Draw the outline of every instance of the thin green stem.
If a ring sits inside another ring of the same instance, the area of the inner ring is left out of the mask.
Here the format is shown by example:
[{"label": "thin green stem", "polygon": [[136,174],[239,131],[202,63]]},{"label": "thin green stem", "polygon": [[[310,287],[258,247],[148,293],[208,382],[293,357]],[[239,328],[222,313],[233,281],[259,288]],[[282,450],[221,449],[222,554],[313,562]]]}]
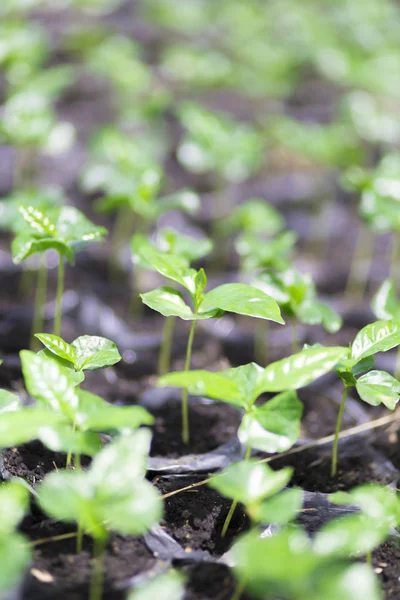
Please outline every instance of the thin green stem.
[{"label": "thin green stem", "polygon": [[173,336],[176,321],[176,317],[171,316],[166,318],[164,324],[162,337],[162,341],[160,349],[158,365],[158,372],[160,376],[164,374],[169,372],[171,364],[171,352]]},{"label": "thin green stem", "polygon": [[338,444],[342,421],[344,413],[348,390],[348,386],[345,385],[343,391],[341,403],[336,424],[335,431],[335,436],[333,442],[332,452],[331,473],[331,477],[335,477],[337,472],[337,464]]},{"label": "thin green stem", "polygon": [[[76,552],[79,553],[82,551],[83,539],[83,530],[81,522],[79,520],[78,525],[77,533],[76,548]],[[76,472],[81,470],[81,458],[80,454],[75,454],[74,457],[74,464]]]},{"label": "thin green stem", "polygon": [[267,366],[268,360],[268,320],[254,319],[257,321],[255,330],[254,339],[254,354],[256,363],[262,366]]},{"label": "thin green stem", "polygon": [[[184,444],[188,444],[190,436],[189,431],[189,425],[188,402],[188,390],[183,388],[182,393],[182,440]],[[190,366],[191,360],[193,343],[197,322],[197,320],[193,320],[191,324],[188,340],[186,352],[185,365],[184,370],[186,371],[190,370]]]},{"label": "thin green stem", "polygon": [[356,245],[354,250],[347,282],[344,294],[347,301],[354,304],[362,300],[365,292],[368,281],[368,277],[371,265],[373,254],[373,249],[375,241],[374,235],[361,224],[357,236]]},{"label": "thin green stem", "polygon": [[395,373],[395,377],[398,381],[400,377],[400,344],[397,349],[396,358]]},{"label": "thin green stem", "polygon": [[61,329],[62,307],[62,303],[64,292],[64,260],[63,256],[59,254],[58,272],[57,279],[56,305],[56,310],[55,314],[53,331],[54,335],[60,335]]},{"label": "thin green stem", "polygon": [[369,566],[372,566],[372,552],[370,551],[366,553],[366,561]]},{"label": "thin green stem", "polygon": [[397,233],[393,233],[392,236],[391,258],[390,261],[390,270],[389,275],[392,280],[397,284],[397,277],[398,265],[397,265],[399,257],[399,241]]},{"label": "thin green stem", "polygon": [[298,325],[297,323],[293,318],[292,323],[292,353],[295,354],[299,352],[300,352],[300,344],[298,330]]},{"label": "thin green stem", "polygon": [[90,585],[89,600],[101,600],[103,593],[104,569],[105,557],[105,553],[107,542],[107,537],[103,537],[94,539],[94,543],[93,558],[94,560]]},{"label": "thin green stem", "polygon": [[133,212],[130,206],[126,203],[119,205],[116,213],[116,217],[112,228],[110,244],[109,277],[111,282],[115,282],[117,278],[119,269],[119,252],[122,246],[123,246],[127,243],[132,232],[133,224]]},{"label": "thin green stem", "polygon": [[32,325],[30,346],[32,350],[36,350],[37,345],[37,341],[33,334],[43,332],[44,324],[44,308],[46,300],[47,282],[47,267],[45,259],[45,255],[41,255],[40,264],[37,273],[37,278],[35,299],[34,314]]},{"label": "thin green stem", "polygon": [[245,579],[240,580],[237,581],[235,589],[233,594],[231,600],[240,600],[241,595],[242,596],[245,586]]},{"label": "thin green stem", "polygon": [[[238,499],[234,499],[231,505],[225,520],[221,533],[221,538],[225,537],[227,531],[235,511],[238,503]],[[249,460],[249,459],[251,455],[251,446],[247,446],[245,455],[244,459],[245,461]]]}]

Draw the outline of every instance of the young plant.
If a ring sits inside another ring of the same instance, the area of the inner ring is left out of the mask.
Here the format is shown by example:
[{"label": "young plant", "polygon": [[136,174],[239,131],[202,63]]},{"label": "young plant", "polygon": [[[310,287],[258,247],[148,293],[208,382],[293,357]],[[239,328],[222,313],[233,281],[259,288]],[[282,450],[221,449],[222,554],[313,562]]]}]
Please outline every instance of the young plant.
[{"label": "young plant", "polygon": [[[263,292],[251,286],[239,283],[225,284],[217,287],[205,294],[207,279],[203,269],[197,271],[187,266],[187,262],[182,258],[172,255],[167,256],[159,252],[151,250],[146,243],[142,253],[138,248],[139,258],[150,264],[152,268],[165,277],[177,283],[188,292],[192,306],[187,305],[181,291],[167,287],[162,287],[140,295],[144,304],[166,317],[178,317],[184,320],[192,322],[188,339],[185,361],[185,371],[189,370],[190,366],[193,342],[197,320],[213,318],[227,312],[275,321],[279,323],[283,323],[277,303]],[[187,444],[189,440],[188,401],[187,389],[184,388],[182,394],[182,440]]]},{"label": "young plant", "polygon": [[[375,316],[379,319],[383,320],[400,319],[400,302],[396,294],[396,285],[393,279],[387,278],[389,279],[384,280],[382,284],[374,296],[371,302],[371,308]],[[395,370],[395,375],[396,379],[400,379],[400,349],[398,349]]]},{"label": "young plant", "polygon": [[0,558],[2,566],[0,573],[0,593],[2,597],[16,585],[21,578],[31,559],[31,553],[27,539],[17,531],[17,527],[29,509],[29,493],[27,487],[16,481],[11,481],[0,485]]},{"label": "young plant", "polygon": [[[61,330],[62,302],[64,291],[64,257],[72,265],[75,260],[75,253],[88,243],[99,240],[107,234],[105,227],[97,226],[90,221],[77,209],[71,206],[64,206],[45,212],[30,205],[20,205],[19,210],[25,224],[18,232],[12,243],[12,252],[14,264],[18,264],[34,254],[38,253],[43,256],[46,251],[50,249],[56,250],[59,255],[56,300],[56,306],[53,331],[54,335],[59,335]],[[45,298],[45,291],[41,289],[46,286],[46,277],[41,277],[38,281],[38,292],[41,298]],[[45,271],[47,266],[42,262],[41,268]]]},{"label": "young plant", "polygon": [[302,492],[299,488],[282,491],[290,480],[293,470],[290,466],[276,472],[268,466],[255,460],[248,460],[231,464],[215,477],[211,478],[208,485],[217,490],[220,494],[233,500],[230,511],[226,519],[221,535],[225,535],[234,511],[238,502],[242,503],[253,526],[261,523],[268,524],[285,525],[293,519],[302,506]]},{"label": "young plant", "polygon": [[[191,262],[199,259],[210,253],[213,247],[211,240],[204,238],[198,240],[194,238],[180,234],[172,229],[164,229],[159,232],[157,239],[158,247],[152,244],[146,237],[141,234],[136,234],[132,237],[131,244],[133,255],[133,261],[137,267],[145,269],[154,269],[151,263],[145,259],[148,252],[153,257],[153,261],[159,251],[160,255],[158,259],[163,260],[163,257],[170,255],[177,256],[185,262],[188,269]],[[161,375],[166,373],[170,370],[172,342],[175,325],[176,317],[170,316],[165,319],[158,363],[158,374]]]},{"label": "young plant", "polygon": [[95,458],[87,471],[56,471],[47,476],[38,489],[38,501],[43,510],[51,517],[62,521],[79,523],[85,533],[94,539],[94,563],[89,595],[89,600],[100,600],[102,596],[105,554],[111,531],[126,535],[140,536],[149,531],[152,526],[160,521],[162,514],[162,501],[156,488],[145,479],[145,475],[151,436],[148,430],[143,429],[133,434],[121,437],[102,450]]},{"label": "young plant", "polygon": [[172,569],[164,573],[160,574],[145,582],[134,587],[132,591],[127,595],[127,600],[154,600],[154,598],[163,598],[163,600],[183,600],[185,591],[183,574]]},{"label": "young plant", "polygon": [[326,304],[317,300],[317,292],[311,276],[300,272],[293,268],[282,271],[264,271],[255,278],[254,284],[274,298],[280,306],[282,312],[285,316],[293,318],[293,352],[299,352],[299,344],[297,332],[297,321],[307,325],[322,325],[329,333],[336,333],[342,327],[342,318]]},{"label": "young plant", "polygon": [[[243,589],[258,598],[282,598],[282,600],[363,600],[383,600],[378,578],[368,565],[341,557],[337,557],[334,552],[330,553],[327,545],[325,554],[320,554],[309,537],[302,529],[289,526],[282,529],[270,536],[260,536],[254,531],[244,534],[230,551],[238,586],[233,599],[239,600]],[[348,532],[342,529],[342,533],[348,540]]]}]

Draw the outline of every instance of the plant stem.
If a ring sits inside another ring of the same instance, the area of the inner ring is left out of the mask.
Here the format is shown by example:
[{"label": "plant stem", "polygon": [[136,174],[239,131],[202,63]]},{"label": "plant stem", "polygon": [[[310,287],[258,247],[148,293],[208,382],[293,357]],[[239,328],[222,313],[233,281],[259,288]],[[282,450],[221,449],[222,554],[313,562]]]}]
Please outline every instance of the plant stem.
[{"label": "plant stem", "polygon": [[[225,537],[227,531],[237,506],[239,500],[235,499],[234,499],[229,510],[224,523],[221,533],[221,538]],[[250,458],[251,452],[251,447],[247,446],[245,455],[244,460],[246,461]]]},{"label": "plant stem", "polygon": [[240,596],[241,597],[244,590],[245,584],[245,579],[240,580],[242,581],[238,580],[232,597],[231,600],[240,600]]},{"label": "plant stem", "polygon": [[[182,440],[184,444],[189,444],[189,425],[188,402],[188,391],[185,387],[182,391]],[[194,337],[195,332],[197,323],[197,320],[193,320],[191,324],[188,340],[186,352],[185,365],[184,370],[186,371],[190,370],[191,357]]]},{"label": "plant stem", "polygon": [[333,442],[332,452],[331,473],[331,477],[335,477],[337,472],[337,457],[339,436],[346,403],[348,388],[345,384],[343,391],[341,403],[335,429],[335,436]]},{"label": "plant stem", "polygon": [[94,544],[93,557],[94,561],[90,585],[89,600],[101,600],[103,593],[105,552],[107,541],[107,537],[102,537],[94,539]]},{"label": "plant stem", "polygon": [[[76,542],[76,552],[79,553],[82,551],[83,535],[83,530],[82,525],[80,521],[78,521],[77,539]],[[74,457],[74,464],[76,472],[81,470],[81,458],[80,454],[75,454]]]},{"label": "plant stem", "polygon": [[299,352],[300,352],[300,345],[297,322],[294,320],[292,320],[292,353],[295,354]]},{"label": "plant stem", "polygon": [[127,242],[132,231],[133,212],[131,208],[128,204],[124,203],[118,207],[114,224],[112,228],[110,244],[110,251],[109,274],[110,282],[115,282],[117,279],[119,269],[118,268],[118,257],[120,248]]},{"label": "plant stem", "polygon": [[372,564],[372,552],[370,551],[366,553],[366,562],[370,567]]},{"label": "plant stem", "polygon": [[397,264],[399,256],[399,242],[397,234],[393,232],[392,237],[391,257],[390,262],[390,270],[389,275],[392,280],[397,284]]},{"label": "plant stem", "polygon": [[32,325],[30,346],[31,350],[36,350],[37,342],[36,338],[34,338],[34,334],[42,332],[44,325],[44,307],[46,299],[47,281],[47,267],[44,255],[41,255],[40,264],[37,273],[37,278],[35,299],[34,314]]},{"label": "plant stem", "polygon": [[[368,229],[361,225],[357,234],[357,239],[351,262],[350,269],[344,295],[348,303],[355,303],[361,301],[363,298],[368,281],[368,277],[371,265],[373,252],[372,251],[374,244],[374,237]],[[367,264],[362,264],[365,257],[367,260]],[[364,266],[361,269],[360,265]]]},{"label": "plant stem", "polygon": [[59,253],[58,273],[57,278],[56,306],[56,310],[55,314],[53,331],[54,335],[59,336],[61,331],[62,304],[64,290],[64,260],[63,256]]},{"label": "plant stem", "polygon": [[169,372],[171,364],[171,350],[176,317],[170,316],[172,317],[166,317],[163,329],[162,340],[159,356],[158,367],[158,373],[160,376]]},{"label": "plant stem", "polygon": [[256,363],[262,366],[267,366],[268,360],[268,321],[266,320],[260,319],[256,326],[254,337],[254,354]]}]

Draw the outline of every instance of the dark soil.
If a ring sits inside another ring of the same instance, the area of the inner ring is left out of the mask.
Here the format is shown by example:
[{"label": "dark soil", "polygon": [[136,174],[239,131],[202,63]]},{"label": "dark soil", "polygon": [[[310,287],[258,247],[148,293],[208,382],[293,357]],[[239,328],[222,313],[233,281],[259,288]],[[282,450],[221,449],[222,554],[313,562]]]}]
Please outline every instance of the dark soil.
[{"label": "dark soil", "polygon": [[311,449],[274,460],[269,465],[275,469],[280,469],[286,466],[294,466],[294,473],[290,485],[297,486],[308,491],[315,491],[327,493],[332,493],[339,490],[348,490],[356,486],[369,482],[376,482],[384,484],[393,483],[398,475],[390,463],[386,463],[381,455],[372,451],[365,447],[365,452],[349,453],[345,454],[344,450],[339,453],[337,475],[332,479],[330,475],[331,463],[330,450]]},{"label": "dark soil", "polygon": [[[92,542],[86,536],[83,541],[83,550],[80,554],[76,554],[76,537],[57,541],[50,541],[35,546],[33,557],[33,562],[25,582],[21,600],[87,600],[92,567]],[[104,597],[110,600],[122,600],[125,596],[124,588],[126,589],[130,578],[151,568],[156,561],[141,539],[121,536],[112,534],[108,547],[105,562]],[[49,519],[43,521],[39,515],[35,517],[29,517],[22,523],[22,531],[32,539],[37,541],[65,534],[73,533],[77,530],[72,526],[53,522]]]},{"label": "dark soil", "polygon": [[[186,569],[185,572],[188,578],[184,600],[203,600],[211,598],[214,600],[229,600],[232,598],[236,585],[232,574],[229,568],[223,564],[207,563],[201,563]],[[241,600],[251,600],[250,596],[246,594],[241,594]]]},{"label": "dark soil", "polygon": [[20,477],[26,480],[33,486],[44,478],[46,474],[52,471],[56,468],[65,468],[66,462],[66,454],[60,453],[55,453],[49,450],[39,442],[35,441],[15,448],[10,448],[3,451],[2,456],[2,476],[8,478],[9,476]]},{"label": "dark soil", "polygon": [[[215,491],[203,485],[172,496],[165,499],[165,511],[162,525],[170,535],[178,541],[187,551],[196,550],[206,550],[215,555],[221,555],[228,550],[235,538],[248,527],[248,521],[241,507],[237,507],[225,537],[221,539],[221,531],[228,512],[231,505],[231,501],[222,497]],[[202,477],[182,477],[173,476],[161,478],[155,482],[163,494],[179,489],[203,479]]]},{"label": "dark soil", "polygon": [[151,456],[163,456],[174,458],[188,454],[200,454],[208,452],[229,441],[235,437],[241,418],[240,411],[232,406],[222,403],[209,403],[205,404],[195,403],[189,403],[190,443],[186,446],[181,440],[181,411],[180,404],[171,400],[158,409],[151,411],[156,418],[154,433],[151,449]]},{"label": "dark soil", "polygon": [[397,541],[390,541],[383,544],[373,553],[372,560],[372,565],[380,580],[381,585],[385,595],[386,600],[398,600],[400,597],[400,579],[399,575],[400,553],[400,547]]}]

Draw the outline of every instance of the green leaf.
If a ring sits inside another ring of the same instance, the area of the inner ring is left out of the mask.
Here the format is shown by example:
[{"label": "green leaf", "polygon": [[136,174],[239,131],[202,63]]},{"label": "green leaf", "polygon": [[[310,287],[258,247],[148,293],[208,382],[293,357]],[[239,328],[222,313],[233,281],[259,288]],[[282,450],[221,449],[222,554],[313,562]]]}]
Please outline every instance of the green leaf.
[{"label": "green leaf", "polygon": [[372,311],[378,319],[389,320],[394,318],[398,319],[400,316],[400,304],[396,294],[396,287],[394,281],[391,279],[386,279],[381,286],[373,298],[371,304]]},{"label": "green leaf", "polygon": [[192,191],[188,190],[182,190],[172,194],[159,198],[156,202],[156,213],[159,215],[171,210],[180,210],[194,215],[200,209],[200,197]]},{"label": "green leaf", "polygon": [[74,350],[75,354],[75,366],[77,370],[92,370],[112,366],[121,360],[116,344],[108,339],[100,336],[90,336],[87,335],[79,337],[72,342],[71,346]]},{"label": "green leaf", "polygon": [[201,313],[195,314],[185,302],[181,293],[178,291],[168,287],[162,287],[140,295],[141,298],[144,304],[156,311],[167,317],[172,316],[179,317],[184,320],[198,320],[210,318],[216,315],[216,309],[212,310],[207,313]]},{"label": "green leaf", "polygon": [[11,392],[4,390],[0,390],[0,415],[4,413],[18,411],[21,407],[21,401],[19,397]]},{"label": "green leaf", "polygon": [[233,381],[224,374],[227,372],[216,373],[200,370],[193,370],[191,371],[174,372],[159,378],[157,384],[160,387],[176,387],[188,389],[191,394],[204,396],[210,398],[230,403],[241,408],[246,399]]},{"label": "green leaf", "polygon": [[75,258],[73,250],[66,244],[62,241],[50,238],[45,238],[37,239],[33,237],[27,237],[25,232],[20,235],[17,235],[12,242],[11,247],[13,260],[14,264],[19,264],[31,256],[37,253],[42,253],[51,249],[56,250],[61,255],[66,257],[70,264],[73,264]]},{"label": "green leaf", "polygon": [[52,334],[40,333],[35,335],[50,352],[63,359],[75,365],[76,358],[75,354],[75,350],[73,346],[64,341],[61,337]]},{"label": "green leaf", "polygon": [[98,396],[86,391],[79,390],[79,407],[76,416],[76,423],[80,429],[87,430],[104,432],[116,430],[136,430],[142,425],[152,425],[154,421],[154,417],[144,408],[140,406],[123,407],[111,405]]},{"label": "green leaf", "polygon": [[60,209],[56,225],[57,233],[57,237],[66,242],[86,242],[96,241],[107,235],[108,231],[105,227],[99,226],[96,225],[86,218],[84,214],[73,206],[62,206]]},{"label": "green leaf", "polygon": [[141,585],[134,588],[128,595],[127,600],[153,600],[156,598],[161,598],[164,600],[183,600],[185,592],[183,573],[172,570],[157,576],[145,582]]},{"label": "green leaf", "polygon": [[303,406],[294,391],[283,392],[259,407],[255,407],[252,411],[245,414],[238,430],[238,437],[242,444],[268,453],[283,452],[291,448],[298,438],[300,431],[300,426]]},{"label": "green leaf", "polygon": [[16,482],[12,481],[4,483],[0,486],[0,504],[1,508],[0,519],[0,539],[5,536],[12,533],[16,528],[28,511],[29,507],[29,493],[27,488]]},{"label": "green leaf", "polygon": [[28,540],[21,535],[15,534],[6,536],[0,538],[0,559],[2,567],[0,571],[0,590],[4,591],[13,588],[22,577],[31,560],[31,552]]},{"label": "green leaf", "polygon": [[269,391],[275,392],[304,387],[318,378],[332,370],[339,361],[348,355],[349,350],[344,347],[317,347],[303,350],[299,353],[293,355],[271,364],[265,370],[259,385],[258,394]]},{"label": "green leaf", "polygon": [[284,219],[280,213],[264,199],[253,198],[246,201],[232,211],[231,215],[221,223],[221,233],[226,235],[236,231],[242,231],[248,233],[255,233],[269,235],[273,236],[282,231],[285,225]]},{"label": "green leaf", "polygon": [[186,260],[191,263],[209,254],[213,248],[213,242],[207,238],[195,238],[187,236],[172,229],[167,228],[160,231],[157,239],[160,249],[164,252],[176,255]]},{"label": "green leaf", "polygon": [[44,357],[56,362],[68,373],[68,377],[70,381],[71,385],[76,386],[83,382],[85,378],[83,371],[76,371],[74,365],[70,362],[56,355],[46,348],[45,348],[37,353],[37,356]]},{"label": "green leaf", "polygon": [[400,389],[400,382],[399,382],[387,372],[378,370],[373,370],[361,376],[356,383],[356,388],[362,400],[373,406],[377,406],[382,403],[391,410],[394,410],[399,399]]},{"label": "green leaf", "polygon": [[33,397],[42,402],[49,408],[65,415],[73,421],[75,412],[78,405],[78,397],[74,387],[75,383],[71,378],[68,370],[61,366],[57,361],[40,354],[36,355],[37,354],[23,349],[20,354],[25,384],[28,391]]},{"label": "green leaf", "polygon": [[383,597],[379,580],[372,570],[368,565],[360,563],[346,564],[341,563],[337,564],[332,564],[324,565],[316,571],[312,581],[310,581],[310,587],[299,600],[366,600],[382,600]]},{"label": "green leaf", "polygon": [[297,307],[295,309],[295,314],[301,322],[309,325],[322,324],[327,331],[331,333],[336,333],[342,326],[343,322],[341,316],[328,306],[327,304],[312,299],[310,300],[306,300]]},{"label": "green leaf", "polygon": [[290,466],[276,472],[266,464],[261,464],[255,460],[244,460],[230,465],[224,469],[221,473],[216,476],[211,478],[208,484],[211,488],[215,489],[223,496],[234,499],[244,504],[246,508],[255,504],[259,503],[263,500],[281,491],[287,484],[290,480],[294,470]]},{"label": "green leaf", "polygon": [[329,495],[329,500],[335,504],[344,505],[352,504],[358,506],[364,515],[376,519],[380,522],[386,521],[388,528],[397,527],[400,519],[400,500],[396,490],[392,489],[387,486],[372,483],[358,486],[347,492],[338,492]]},{"label": "green leaf", "polygon": [[228,283],[217,287],[206,294],[201,306],[201,311],[209,311],[216,308],[237,314],[246,315],[269,320],[284,324],[279,307],[275,300],[257,288],[245,284],[237,283]]},{"label": "green leaf", "polygon": [[268,499],[257,506],[252,511],[252,517],[255,521],[266,524],[285,525],[296,518],[302,507],[303,493],[301,489],[289,489],[283,491],[278,495]]},{"label": "green leaf", "polygon": [[324,555],[343,557],[362,555],[373,550],[377,547],[384,541],[388,534],[387,522],[380,522],[373,518],[360,514],[354,515],[346,516],[330,521],[320,529],[315,538],[314,547],[317,553]]},{"label": "green leaf", "polygon": [[55,452],[70,452],[74,454],[80,454],[90,456],[95,456],[101,449],[101,441],[99,435],[95,433],[87,431],[74,431],[70,424],[65,425],[63,424],[52,426],[47,426],[44,423],[38,430],[37,437],[46,447]]},{"label": "green leaf", "polygon": [[65,424],[66,418],[58,413],[44,409],[32,407],[27,408],[5,413],[1,415],[0,424],[0,448],[5,448],[17,446],[40,438],[41,432]]},{"label": "green leaf", "polygon": [[28,226],[37,233],[45,237],[51,238],[56,237],[56,222],[44,212],[34,206],[28,205],[19,205],[19,211],[22,217]]},{"label": "green leaf", "polygon": [[400,320],[394,319],[389,321],[377,321],[366,326],[358,333],[353,342],[351,349],[351,358],[356,362],[360,361],[361,359],[375,354],[379,352],[385,352],[400,344]]}]

